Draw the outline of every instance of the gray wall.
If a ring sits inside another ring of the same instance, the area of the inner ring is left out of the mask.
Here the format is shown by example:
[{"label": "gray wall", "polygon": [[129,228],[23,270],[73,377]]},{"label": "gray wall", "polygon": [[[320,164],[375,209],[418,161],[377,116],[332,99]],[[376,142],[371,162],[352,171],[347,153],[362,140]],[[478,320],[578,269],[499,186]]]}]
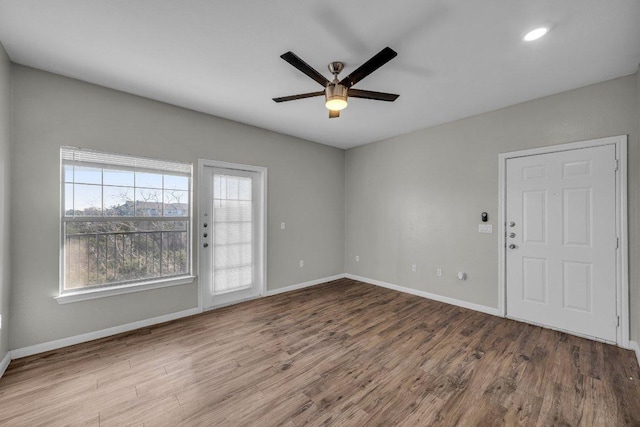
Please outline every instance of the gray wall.
[{"label": "gray wall", "polygon": [[0,314],[2,314],[2,330],[0,330],[0,360],[4,358],[9,348],[9,323],[10,271],[10,248],[9,244],[10,216],[10,187],[11,155],[10,133],[11,105],[11,68],[9,59],[2,45],[0,43]]},{"label": "gray wall", "polygon": [[[629,134],[629,180],[631,284],[633,307],[633,337],[638,340],[640,325],[638,316],[640,281],[637,259],[639,255],[638,222],[638,136],[637,77],[633,75],[566,92],[349,150],[346,154],[346,272],[491,307],[498,307],[498,154],[504,152],[624,134]],[[494,234],[478,234],[477,229],[482,211],[488,212]],[[467,281],[456,280],[458,270],[468,273]],[[436,277],[437,267],[443,268],[444,277]],[[413,263],[417,263],[417,272],[410,271]],[[360,262],[355,262],[355,255],[360,255]]]},{"label": "gray wall", "polygon": [[[637,154],[635,158],[629,161],[629,169],[634,169],[635,179],[635,204],[630,206],[630,223],[633,223],[633,228],[636,233],[631,235],[631,239],[636,241],[635,243],[636,249],[630,257],[630,264],[635,270],[635,274],[631,280],[632,291],[630,302],[630,308],[632,324],[631,327],[631,339],[640,344],[640,266],[637,266],[640,249],[640,198],[637,194],[640,189],[640,154]],[[636,76],[636,100],[637,122],[638,128],[637,133],[640,145],[640,65]]]},{"label": "gray wall", "polygon": [[[344,151],[229,121],[17,65],[13,65],[14,158],[11,231],[13,279],[10,327],[12,349],[19,348],[192,308],[197,306],[197,283],[101,299],[60,305],[52,298],[58,293],[59,189],[59,148],[63,144],[114,152],[193,162],[201,158],[264,166],[268,167],[268,288],[273,289],[342,273],[344,268]],[[280,222],[287,222],[286,230],[280,231]],[[305,268],[299,268],[299,259],[305,259]]]},{"label": "gray wall", "polygon": [[[640,271],[633,261],[639,257],[639,191],[640,75],[621,78],[420,131],[345,151],[338,150],[13,64],[13,168],[11,238],[13,279],[10,320],[11,348],[18,348],[196,307],[197,283],[59,306],[53,299],[58,290],[59,176],[58,151],[61,144],[193,162],[203,158],[265,166],[269,167],[268,244],[268,282],[271,289],[346,272],[497,308],[498,288],[498,235],[477,234],[480,212],[488,211],[491,223],[497,229],[498,153],[621,134],[629,134],[629,183],[632,339],[640,341]],[[8,194],[8,128],[3,120],[8,120],[9,65],[4,53],[0,51],[0,130],[0,156],[3,168],[1,196]],[[2,236],[2,274],[3,285],[8,284],[7,237]],[[455,278],[456,271],[465,271],[469,278],[462,283]],[[4,327],[0,350],[6,349],[6,327]],[[5,285],[2,292],[5,314],[8,290]],[[444,277],[436,278],[435,268],[443,267]],[[287,230],[280,231],[279,222],[287,222]],[[305,259],[305,268],[298,268],[298,259]],[[419,267],[416,273],[410,272],[413,262]]]}]

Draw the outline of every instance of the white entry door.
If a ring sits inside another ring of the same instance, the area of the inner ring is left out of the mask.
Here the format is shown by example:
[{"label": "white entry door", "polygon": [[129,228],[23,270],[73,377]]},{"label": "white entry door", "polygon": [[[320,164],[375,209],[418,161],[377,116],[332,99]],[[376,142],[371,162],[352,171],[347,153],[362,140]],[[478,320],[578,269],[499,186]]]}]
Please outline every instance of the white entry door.
[{"label": "white entry door", "polygon": [[616,273],[616,223],[615,172],[617,168],[615,145],[579,149],[508,159],[506,169],[507,188],[506,239],[507,316],[607,341],[615,342],[617,330]]},{"label": "white entry door", "polygon": [[264,257],[263,230],[263,177],[261,173],[248,170],[209,166],[201,167],[200,186],[200,249],[201,253],[200,278],[203,282],[203,304],[205,309],[233,303],[259,296],[264,292],[263,261]]}]

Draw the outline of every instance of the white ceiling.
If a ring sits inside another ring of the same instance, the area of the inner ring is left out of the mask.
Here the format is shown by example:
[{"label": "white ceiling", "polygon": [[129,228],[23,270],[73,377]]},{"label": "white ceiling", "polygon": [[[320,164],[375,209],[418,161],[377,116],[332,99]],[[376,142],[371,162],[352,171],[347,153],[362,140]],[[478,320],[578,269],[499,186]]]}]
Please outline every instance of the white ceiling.
[{"label": "white ceiling", "polygon": [[[0,0],[0,39],[14,62],[203,112],[341,148],[352,147],[608,79],[635,73],[640,61],[640,0],[452,0],[442,1],[334,0],[312,1],[290,0],[186,0]],[[387,45],[398,52],[398,56],[354,87],[401,94],[395,104],[354,98],[339,119],[329,119],[321,97],[276,104],[272,97],[322,90],[319,85],[278,57],[289,49],[329,78],[327,63],[340,60],[346,63],[342,78]],[[542,23],[551,23],[554,29],[544,38],[532,43],[521,42],[522,34]]]}]

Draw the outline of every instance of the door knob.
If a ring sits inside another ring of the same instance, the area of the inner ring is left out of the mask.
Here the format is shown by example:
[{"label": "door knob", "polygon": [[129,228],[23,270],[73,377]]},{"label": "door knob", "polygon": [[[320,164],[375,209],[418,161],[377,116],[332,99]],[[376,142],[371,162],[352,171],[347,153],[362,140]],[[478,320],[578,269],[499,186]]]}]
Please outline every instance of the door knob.
[{"label": "door knob", "polygon": [[508,223],[508,226],[511,227],[515,227],[516,223],[515,225],[515,222],[512,221]]},{"label": "door knob", "polygon": [[515,249],[516,247],[516,245],[512,243],[512,244],[509,245],[509,249]]}]

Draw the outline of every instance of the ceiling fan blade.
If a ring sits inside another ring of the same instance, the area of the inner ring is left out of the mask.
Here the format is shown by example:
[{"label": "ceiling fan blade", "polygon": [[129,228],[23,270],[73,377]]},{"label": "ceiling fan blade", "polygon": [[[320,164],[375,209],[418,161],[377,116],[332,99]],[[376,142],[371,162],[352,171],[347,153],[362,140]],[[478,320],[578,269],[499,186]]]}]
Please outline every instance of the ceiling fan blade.
[{"label": "ceiling fan blade", "polygon": [[281,55],[281,58],[317,82],[324,87],[329,83],[329,80],[322,75],[301,59],[296,55],[290,51]]},{"label": "ceiling fan blade", "polygon": [[329,110],[329,118],[339,118],[340,114],[340,111],[338,110]]},{"label": "ceiling fan blade", "polygon": [[357,83],[382,66],[392,59],[397,56],[397,52],[387,46],[379,52],[349,75],[339,82],[340,84],[349,88]]},{"label": "ceiling fan blade", "polygon": [[351,88],[348,91],[348,97],[355,98],[360,98],[376,100],[392,102],[396,100],[400,96],[396,94],[385,93],[373,91],[355,89]]},{"label": "ceiling fan blade", "polygon": [[313,92],[301,94],[282,97],[274,98],[272,99],[277,103],[289,101],[301,99],[313,97],[320,96],[324,95],[326,93],[323,91],[319,91],[317,92]]}]

